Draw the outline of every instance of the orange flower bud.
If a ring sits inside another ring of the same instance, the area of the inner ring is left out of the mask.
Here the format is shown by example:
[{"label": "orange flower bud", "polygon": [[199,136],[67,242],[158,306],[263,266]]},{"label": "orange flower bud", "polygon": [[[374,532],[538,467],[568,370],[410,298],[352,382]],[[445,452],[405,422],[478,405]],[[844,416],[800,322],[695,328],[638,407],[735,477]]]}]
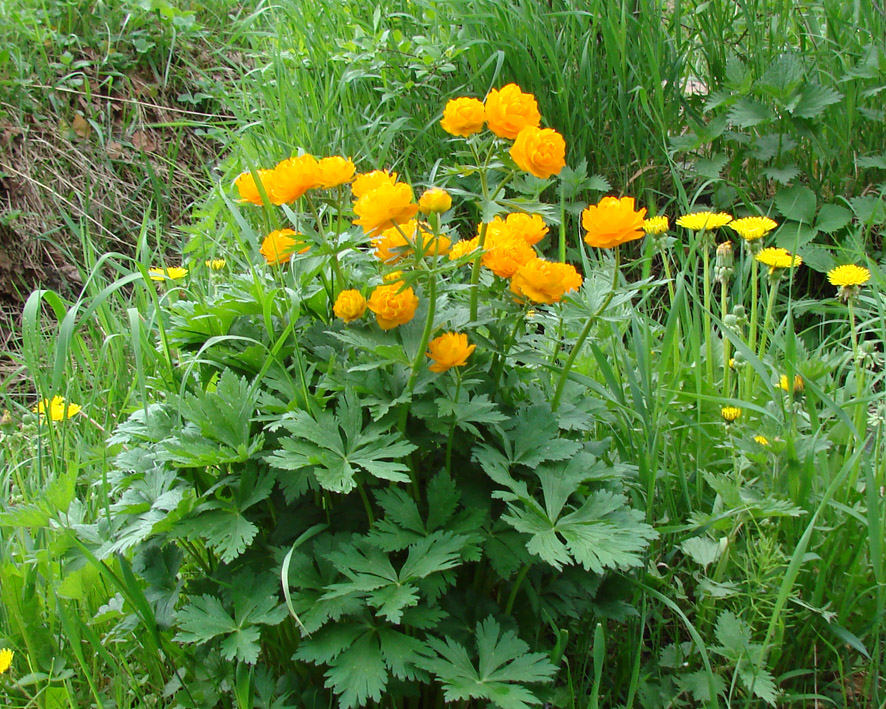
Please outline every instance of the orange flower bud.
[{"label": "orange flower bud", "polygon": [[482,130],[485,119],[485,109],[483,103],[474,98],[461,97],[448,101],[445,107],[440,125],[447,132],[456,136],[467,137]]},{"label": "orange flower bud", "polygon": [[370,297],[368,303],[369,309],[375,313],[378,324],[384,330],[389,330],[408,322],[413,318],[417,309],[419,300],[411,287],[403,288],[403,283],[399,282],[388,285],[381,285],[376,287]]},{"label": "orange flower bud", "polygon": [[334,156],[321,159],[318,163],[317,176],[318,186],[324,188],[332,188],[350,182],[354,175],[356,170],[355,164],[349,159],[339,156]]},{"label": "orange flower bud", "polygon": [[452,199],[448,192],[444,189],[435,187],[427,190],[423,193],[419,201],[419,210],[425,214],[429,214],[433,212],[440,213],[448,211],[451,207],[452,203]]},{"label": "orange flower bud", "polygon": [[463,333],[450,333],[442,334],[429,342],[429,351],[425,354],[435,362],[429,366],[430,371],[441,373],[453,367],[465,366],[470,355],[475,349],[477,345],[469,345],[467,335]]},{"label": "orange flower bud", "polygon": [[367,304],[366,300],[358,290],[351,289],[340,292],[333,307],[333,313],[347,324],[362,317],[365,312]]},{"label": "orange flower bud", "polygon": [[515,84],[509,84],[499,90],[493,89],[488,94],[485,101],[487,124],[490,130],[500,137],[513,140],[523,128],[529,126],[536,127],[540,125],[541,118],[535,97],[531,94],[525,93]]},{"label": "orange flower bud", "polygon": [[630,197],[617,198],[613,197],[605,197],[596,205],[591,205],[582,212],[582,224],[587,233],[584,239],[589,246],[600,248],[612,248],[621,244],[644,236],[643,226],[646,209],[635,211],[635,200]]},{"label": "orange flower bud", "polygon": [[511,156],[520,169],[530,173],[539,178],[544,179],[560,173],[565,165],[565,142],[562,136],[553,129],[542,129],[532,126],[528,126],[520,131],[510,151]]},{"label": "orange flower bud", "polygon": [[263,239],[260,251],[269,265],[277,265],[288,262],[296,251],[303,254],[311,248],[295,238],[298,234],[292,229],[274,230]]}]

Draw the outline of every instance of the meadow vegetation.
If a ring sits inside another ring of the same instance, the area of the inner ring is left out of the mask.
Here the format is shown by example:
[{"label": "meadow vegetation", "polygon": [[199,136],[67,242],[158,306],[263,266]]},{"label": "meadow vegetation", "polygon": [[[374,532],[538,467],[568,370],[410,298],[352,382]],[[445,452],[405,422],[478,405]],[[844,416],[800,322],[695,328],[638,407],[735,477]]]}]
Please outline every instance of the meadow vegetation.
[{"label": "meadow vegetation", "polygon": [[0,435],[0,704],[11,707],[468,707],[883,706],[886,506],[883,231],[886,224],[886,15],[878,3],[806,2],[488,0],[270,3],[0,0],[0,84],[0,300],[4,308]]}]

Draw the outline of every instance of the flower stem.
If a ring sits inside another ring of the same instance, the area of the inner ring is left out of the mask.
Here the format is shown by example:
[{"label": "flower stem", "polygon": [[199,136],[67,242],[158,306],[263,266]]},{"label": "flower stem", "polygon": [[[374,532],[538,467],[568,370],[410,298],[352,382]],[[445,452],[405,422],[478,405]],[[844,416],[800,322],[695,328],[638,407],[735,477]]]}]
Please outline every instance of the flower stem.
[{"label": "flower stem", "polygon": [[[730,358],[731,353],[730,342],[724,331],[723,338],[723,398],[729,398],[730,394],[731,377]],[[725,278],[721,283],[721,322],[725,323],[728,312],[728,284]]]},{"label": "flower stem", "polygon": [[[447,476],[451,475],[451,456],[454,440],[454,436],[457,419],[453,416],[448,434],[445,456],[445,468]],[[460,394],[462,380],[461,376],[461,372],[456,366],[455,370],[456,382],[456,388],[454,398],[454,402],[457,406]]]},{"label": "flower stem", "polygon": [[[425,355],[433,327],[436,301],[436,272],[430,269],[427,273],[428,279],[428,310],[422,337],[412,365],[411,372],[405,391],[407,399],[411,398]],[[401,409],[398,426],[401,433],[405,431],[406,422],[408,414],[409,402],[407,401]]]},{"label": "flower stem", "polygon": [[856,409],[853,422],[860,437],[860,444],[864,445],[866,427],[864,417],[865,411],[865,407],[862,402],[862,398],[864,391],[864,370],[859,350],[853,299],[850,297],[847,304],[848,308],[850,324],[850,334],[852,343],[853,357],[855,368],[856,390]]},{"label": "flower stem", "polygon": [[760,340],[758,352],[758,357],[762,360],[766,350],[768,332],[771,322],[774,309],[774,304],[777,298],[777,292],[780,278],[774,277],[771,283],[769,297],[763,323],[760,334]]},{"label": "flower stem", "polygon": [[703,231],[699,237],[702,241],[703,269],[703,305],[704,331],[706,355],[706,367],[708,382],[713,382],[714,378],[713,373],[713,337],[711,317],[711,295],[710,258],[707,234]]},{"label": "flower stem", "polygon": [[[759,287],[759,269],[757,260],[752,255],[751,272],[751,309],[748,342],[748,347],[751,352],[756,352],[757,326],[758,315]],[[746,390],[744,394],[746,400],[750,400],[754,374],[753,368],[746,364],[747,370],[745,377],[745,384]]]},{"label": "flower stem", "polygon": [[557,384],[552,404],[552,411],[556,412],[559,406],[565,384],[572,367],[577,356],[590,332],[591,328],[596,320],[606,309],[614,296],[617,289],[620,264],[620,246],[615,247],[612,285],[609,293],[598,309],[591,315],[580,333],[564,366]]},{"label": "flower stem", "polygon": [[505,615],[510,615],[512,611],[516,598],[518,592],[522,583],[530,569],[530,563],[525,563],[521,568],[512,586],[504,611]]}]

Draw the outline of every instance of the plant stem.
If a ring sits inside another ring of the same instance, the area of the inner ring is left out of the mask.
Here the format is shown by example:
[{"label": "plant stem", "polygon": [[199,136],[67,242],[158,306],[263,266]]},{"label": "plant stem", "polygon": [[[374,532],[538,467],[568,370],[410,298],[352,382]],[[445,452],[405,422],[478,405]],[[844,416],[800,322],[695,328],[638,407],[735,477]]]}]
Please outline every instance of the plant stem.
[{"label": "plant stem", "polygon": [[706,232],[702,231],[698,236],[702,241],[703,271],[703,305],[704,331],[706,355],[706,369],[708,382],[713,382],[714,378],[713,365],[713,337],[711,317],[711,286],[710,269],[709,238]]},{"label": "plant stem", "polygon": [[[756,352],[757,324],[758,315],[759,285],[759,267],[756,259],[752,254],[751,273],[751,309],[748,342],[748,347],[751,352]],[[747,370],[745,377],[745,385],[746,389],[744,396],[746,400],[750,400],[754,374],[753,368],[746,364]]]},{"label": "plant stem", "polygon": [[[428,279],[428,310],[422,337],[412,365],[411,373],[405,390],[406,398],[410,399],[424,360],[425,354],[433,327],[436,301],[436,272],[430,269],[427,273]],[[402,434],[405,430],[410,402],[406,401],[401,409],[398,427]]]},{"label": "plant stem", "polygon": [[[723,341],[723,397],[727,399],[730,395],[731,374],[730,361],[730,342],[724,332]],[[728,312],[728,282],[724,278],[721,284],[721,322],[725,323]]]},{"label": "plant stem", "polygon": [[617,289],[620,264],[620,246],[615,247],[612,285],[609,293],[596,312],[589,317],[565,363],[556,387],[552,405],[552,411],[556,412],[559,406],[566,380],[577,356],[590,332],[592,326],[596,320],[604,311],[611,301]]},{"label": "plant stem", "polygon": [[504,611],[505,615],[510,615],[512,611],[516,598],[518,592],[522,583],[530,569],[530,563],[525,563],[521,568],[512,586]]},{"label": "plant stem", "polygon": [[[454,415],[451,421],[447,439],[447,445],[445,455],[445,468],[447,476],[451,476],[451,457],[457,420]],[[460,368],[455,367],[456,387],[454,398],[454,403],[457,404],[459,399],[462,381]]]},{"label": "plant stem", "polygon": [[774,309],[774,304],[776,300],[778,287],[780,281],[780,277],[773,277],[771,283],[769,297],[760,336],[760,340],[758,352],[758,357],[762,360],[766,350],[768,332],[771,322]]}]

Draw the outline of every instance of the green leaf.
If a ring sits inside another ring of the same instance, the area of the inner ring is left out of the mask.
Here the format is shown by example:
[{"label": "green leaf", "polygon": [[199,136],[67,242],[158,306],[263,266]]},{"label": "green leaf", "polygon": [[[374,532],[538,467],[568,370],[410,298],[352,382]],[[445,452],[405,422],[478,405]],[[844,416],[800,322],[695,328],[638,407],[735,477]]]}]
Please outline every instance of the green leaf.
[{"label": "green leaf", "polygon": [[804,265],[819,273],[826,273],[831,270],[837,265],[831,252],[826,248],[813,245],[808,245],[798,249],[798,253],[803,259]]},{"label": "green leaf", "polygon": [[859,222],[865,225],[879,225],[886,224],[886,199],[872,195],[866,195],[853,198],[849,201],[855,215]]},{"label": "green leaf", "polygon": [[694,537],[683,541],[680,545],[681,550],[691,558],[696,563],[706,568],[708,566],[719,559],[722,554],[724,547],[718,542],[707,537]]},{"label": "green leaf", "polygon": [[852,216],[852,212],[848,209],[842,206],[833,204],[825,204],[820,209],[815,226],[817,230],[826,233],[831,234],[847,225],[851,220]]},{"label": "green leaf", "polygon": [[760,79],[756,82],[756,86],[774,98],[784,101],[802,81],[804,76],[804,68],[802,63],[796,55],[787,53],[777,57],[770,65]]},{"label": "green leaf", "polygon": [[704,177],[710,180],[717,180],[721,179],[721,172],[728,162],[728,158],[724,155],[715,155],[710,158],[704,158],[697,161],[694,165],[694,170],[699,176]]},{"label": "green leaf", "polygon": [[475,424],[497,424],[507,420],[507,417],[500,412],[497,405],[489,400],[489,395],[483,393],[471,399],[468,393],[460,392],[459,401],[455,402],[445,398],[440,398],[436,400],[439,416],[444,419],[453,419],[457,427],[468,432],[477,437],[483,436]]},{"label": "green leaf", "polygon": [[769,108],[763,104],[751,98],[742,98],[732,106],[727,114],[728,121],[734,125],[741,128],[748,128],[772,120],[774,116]]},{"label": "green leaf", "polygon": [[840,102],[843,97],[841,93],[832,88],[822,86],[815,84],[807,84],[799,90],[796,102],[791,113],[795,116],[807,119],[812,119],[821,115],[828,106]]},{"label": "green leaf", "polygon": [[476,643],[479,657],[477,666],[473,664],[467,651],[462,645],[448,637],[444,641],[434,637],[427,638],[426,656],[421,663],[422,667],[435,675],[442,684],[446,702],[473,699],[484,700],[504,709],[523,709],[543,703],[525,684],[550,682],[556,670],[543,653],[528,653],[529,646],[510,630],[502,634],[499,624],[490,616],[476,627]]},{"label": "green leaf", "polygon": [[325,674],[326,679],[325,686],[332,689],[339,697],[338,706],[348,709],[351,707],[364,706],[368,700],[379,701],[388,681],[388,674],[377,638],[367,634],[359,638],[335,659]]},{"label": "green leaf", "polygon": [[244,517],[235,506],[220,502],[213,502],[202,506],[203,512],[178,524],[175,531],[178,536],[183,536],[189,539],[203,539],[209,548],[219,555],[223,563],[229,563],[243,554],[258,532],[257,526]]},{"label": "green leaf", "polygon": [[783,185],[787,185],[800,174],[799,168],[795,165],[788,165],[781,167],[767,167],[761,172],[768,178]]},{"label": "green leaf", "polygon": [[[676,680],[681,691],[691,693],[695,701],[704,706],[710,706],[716,698],[711,696],[711,686],[709,682],[709,675],[704,669],[690,673],[677,675]],[[718,696],[725,691],[726,687],[724,679],[717,674],[712,674],[715,689]]]},{"label": "green leaf", "polygon": [[792,221],[787,221],[782,224],[777,234],[775,241],[776,246],[787,249],[792,252],[797,251],[815,238],[817,230],[809,224]]},{"label": "green leaf", "polygon": [[229,368],[222,372],[214,391],[201,391],[185,394],[180,401],[181,412],[185,420],[197,426],[204,438],[224,444],[234,450],[248,447],[250,439],[250,424],[255,408],[255,393],[250,390],[249,384],[245,377],[239,377]]},{"label": "green leaf", "polygon": [[785,218],[811,225],[814,220],[817,202],[814,192],[806,187],[797,185],[779,190],[775,196],[775,204],[779,211]]}]

